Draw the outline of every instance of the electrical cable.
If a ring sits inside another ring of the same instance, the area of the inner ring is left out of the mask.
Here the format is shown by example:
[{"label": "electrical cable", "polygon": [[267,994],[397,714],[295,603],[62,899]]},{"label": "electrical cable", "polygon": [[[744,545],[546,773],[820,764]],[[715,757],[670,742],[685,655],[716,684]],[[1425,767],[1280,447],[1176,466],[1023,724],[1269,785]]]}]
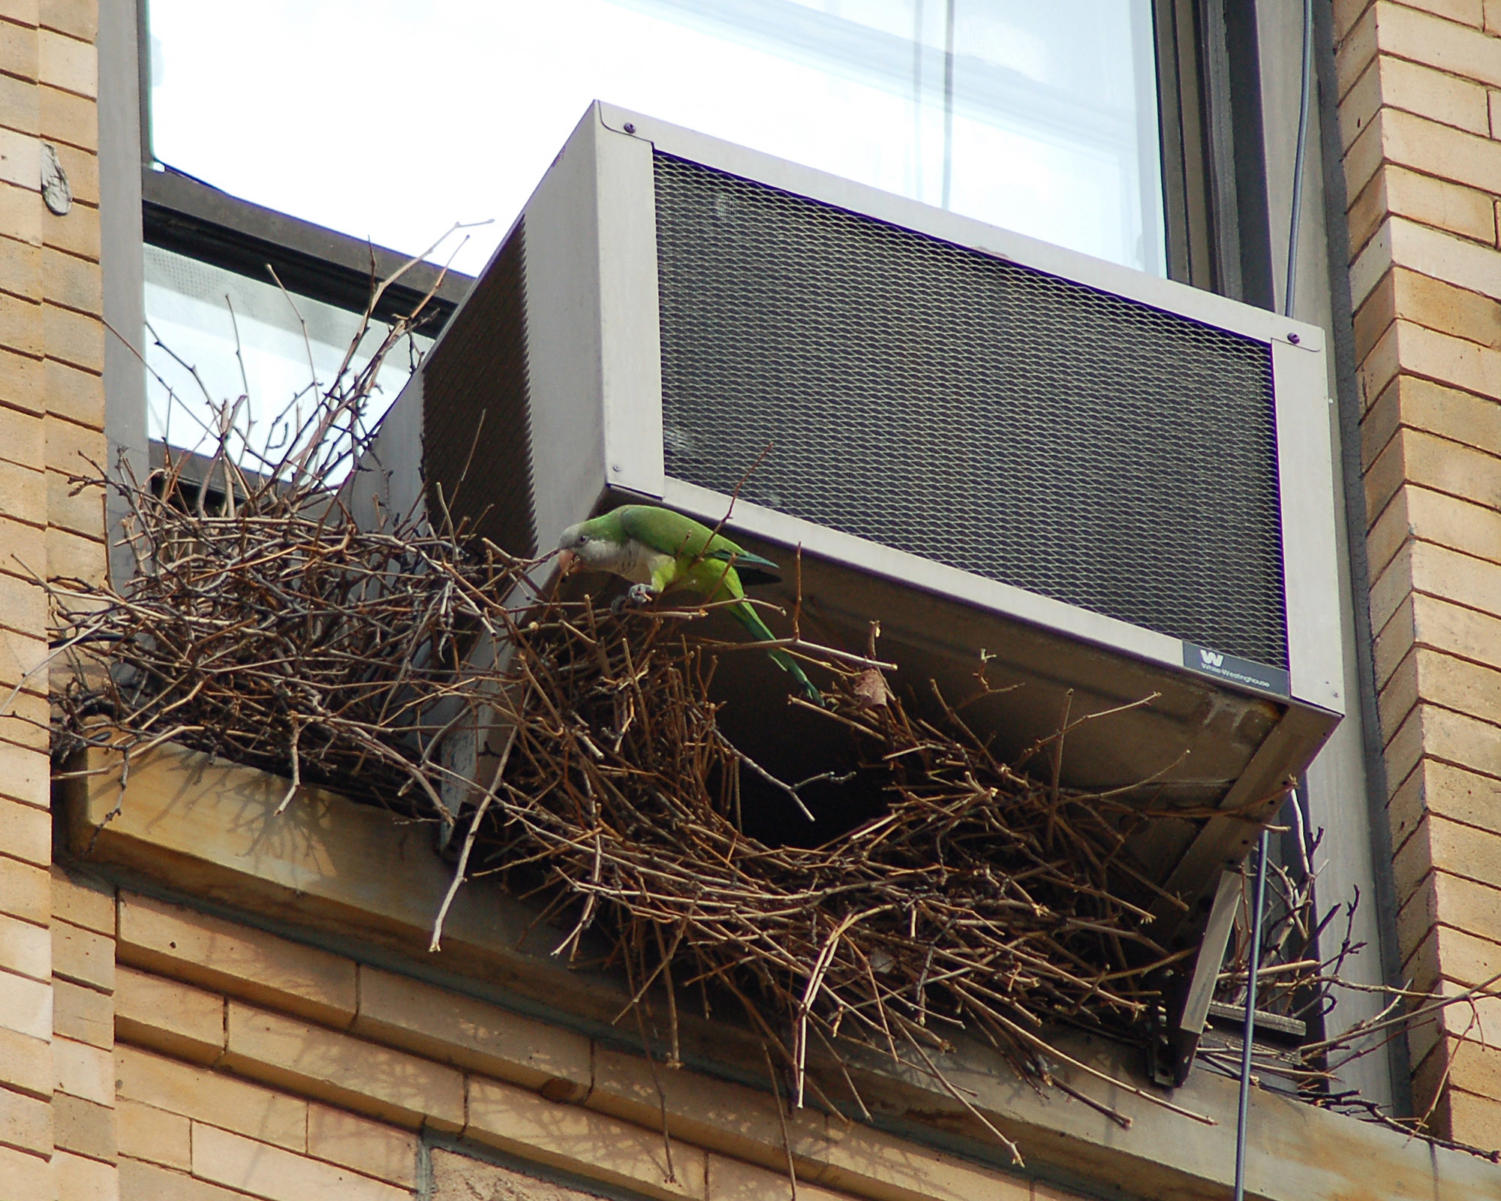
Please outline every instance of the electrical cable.
[{"label": "electrical cable", "polygon": [[[1258,840],[1258,860],[1251,937],[1248,953],[1248,971],[1237,1117],[1233,1201],[1244,1201],[1244,1180],[1247,1139],[1251,1067],[1269,844],[1268,833],[1264,828]],[[1296,281],[1296,263],[1301,222],[1301,207],[1311,93],[1313,16],[1311,0],[1304,0],[1299,111],[1292,182],[1288,251],[1283,300],[1283,314],[1290,317],[1293,311]],[[1293,804],[1299,803],[1295,790],[1290,795]]]}]

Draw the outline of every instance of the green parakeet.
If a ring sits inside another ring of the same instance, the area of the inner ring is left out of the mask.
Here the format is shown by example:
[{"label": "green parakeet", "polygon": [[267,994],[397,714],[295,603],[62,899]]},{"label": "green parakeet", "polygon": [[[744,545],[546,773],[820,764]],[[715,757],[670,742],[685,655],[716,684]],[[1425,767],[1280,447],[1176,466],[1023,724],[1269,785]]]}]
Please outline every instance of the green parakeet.
[{"label": "green parakeet", "polygon": [[[575,558],[585,567],[615,574],[633,582],[629,594],[633,602],[641,604],[664,591],[689,590],[711,601],[733,600],[727,611],[758,640],[773,641],[774,636],[751,605],[744,602],[743,575],[752,581],[775,578],[776,565],[746,550],[693,519],[659,506],[627,505],[565,529],[558,545],[565,570]],[[779,648],[767,652],[777,665],[792,675],[809,698],[820,704],[823,698],[795,660]]]}]

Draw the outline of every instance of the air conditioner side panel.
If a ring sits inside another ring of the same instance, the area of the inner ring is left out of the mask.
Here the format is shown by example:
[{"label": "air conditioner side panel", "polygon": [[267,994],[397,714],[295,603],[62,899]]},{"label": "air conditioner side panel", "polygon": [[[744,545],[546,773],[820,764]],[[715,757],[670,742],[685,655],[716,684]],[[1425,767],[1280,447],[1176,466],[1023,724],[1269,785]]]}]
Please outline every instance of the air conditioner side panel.
[{"label": "air conditioner side panel", "polygon": [[1291,691],[1296,698],[1336,713],[1344,713],[1342,643],[1335,522],[1337,500],[1333,480],[1331,432],[1332,408],[1329,404],[1325,355],[1319,351],[1278,339],[1271,344],[1278,400],[1276,413]]}]

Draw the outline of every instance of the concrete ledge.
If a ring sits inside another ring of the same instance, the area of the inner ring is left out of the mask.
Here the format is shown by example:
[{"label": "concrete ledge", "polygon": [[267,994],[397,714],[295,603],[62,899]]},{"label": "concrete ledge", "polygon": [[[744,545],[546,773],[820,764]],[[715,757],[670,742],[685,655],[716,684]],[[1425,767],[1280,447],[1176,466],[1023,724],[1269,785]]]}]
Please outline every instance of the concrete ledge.
[{"label": "concrete ledge", "polygon": [[[534,914],[483,882],[465,887],[450,917],[443,953],[426,955],[429,926],[448,881],[447,869],[432,852],[426,832],[326,791],[308,790],[278,817],[283,780],[166,746],[133,766],[124,792],[107,753],[91,751],[84,766],[96,773],[61,781],[60,799],[72,854],[154,879],[176,890],[399,951],[412,962],[469,974],[556,1013],[556,1024],[584,1034],[589,1054],[575,1035],[545,1064],[519,1033],[528,1019],[454,994],[471,1046],[453,1042],[441,1019],[422,1031],[405,1011],[354,1013],[316,977],[255,985],[240,979],[259,961],[248,937],[192,968],[172,948],[141,933],[141,966],[182,976],[436,1059],[542,1090],[557,1114],[586,1110],[645,1130],[660,1129],[664,1114],[675,1140],[776,1171],[787,1160],[782,1121],[770,1093],[719,1079],[761,1080],[765,1065],[757,1044],[733,1025],[685,1021],[682,1052],[693,1070],[655,1069],[604,1035],[604,1023],[621,1010],[625,989],[604,976],[569,971],[550,955],[558,932],[534,927]],[[1218,1200],[1228,1194],[1234,1167],[1235,1082],[1200,1072],[1173,1094],[1141,1088],[1207,1120],[1195,1120],[1071,1070],[1058,1073],[1070,1086],[1127,1116],[1129,1128],[1058,1092],[1041,1093],[1019,1079],[986,1047],[971,1044],[941,1062],[951,1081],[1023,1150],[1029,1175],[1101,1195]],[[873,1054],[859,1054],[849,1076],[884,1129],[807,1112],[791,1115],[785,1128],[802,1180],[857,1196],[905,1201],[990,1195],[1002,1182],[1027,1184],[965,1108],[921,1074]],[[1247,1195],[1271,1201],[1378,1196],[1390,1201],[1501,1198],[1501,1167],[1256,1090],[1251,1113]],[[1071,1048],[1077,1057],[1121,1078],[1140,1079],[1120,1047],[1082,1038]],[[438,1007],[442,999],[426,986],[422,1000]],[[264,1058],[249,1050],[242,1071]],[[404,1102],[407,1123],[421,1117]]]}]

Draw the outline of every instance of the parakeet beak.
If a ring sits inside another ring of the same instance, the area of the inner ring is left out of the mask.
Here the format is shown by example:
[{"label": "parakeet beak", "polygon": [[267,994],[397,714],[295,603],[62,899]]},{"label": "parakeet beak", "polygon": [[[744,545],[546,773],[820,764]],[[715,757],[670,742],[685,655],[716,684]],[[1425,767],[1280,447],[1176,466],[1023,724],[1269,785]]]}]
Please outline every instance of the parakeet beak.
[{"label": "parakeet beak", "polygon": [[563,549],[558,552],[557,558],[560,575],[565,576],[569,574],[574,567],[577,557],[574,551]]}]

